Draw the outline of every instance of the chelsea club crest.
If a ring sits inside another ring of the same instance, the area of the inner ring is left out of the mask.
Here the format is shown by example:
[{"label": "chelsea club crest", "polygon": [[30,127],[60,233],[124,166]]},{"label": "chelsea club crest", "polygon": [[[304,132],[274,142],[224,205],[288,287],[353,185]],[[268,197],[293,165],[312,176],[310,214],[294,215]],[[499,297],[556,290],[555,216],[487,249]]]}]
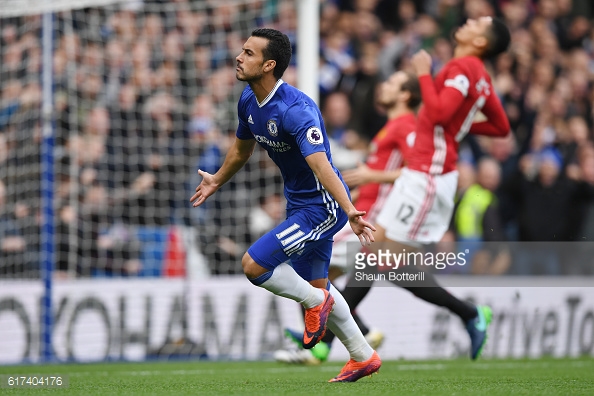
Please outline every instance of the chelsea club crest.
[{"label": "chelsea club crest", "polygon": [[267,121],[267,129],[270,135],[273,136],[277,136],[278,134],[278,128],[275,120],[271,119]]}]

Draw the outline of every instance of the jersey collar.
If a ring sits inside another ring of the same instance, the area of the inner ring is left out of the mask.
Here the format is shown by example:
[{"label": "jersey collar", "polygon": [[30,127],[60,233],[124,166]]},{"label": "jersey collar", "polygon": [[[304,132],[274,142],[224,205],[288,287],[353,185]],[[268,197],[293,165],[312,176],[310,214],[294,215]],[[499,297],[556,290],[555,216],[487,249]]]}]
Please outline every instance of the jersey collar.
[{"label": "jersey collar", "polygon": [[279,79],[271,91],[264,100],[260,103],[259,103],[256,98],[257,105],[261,108],[269,102],[274,95],[277,90],[284,81],[281,79]]}]

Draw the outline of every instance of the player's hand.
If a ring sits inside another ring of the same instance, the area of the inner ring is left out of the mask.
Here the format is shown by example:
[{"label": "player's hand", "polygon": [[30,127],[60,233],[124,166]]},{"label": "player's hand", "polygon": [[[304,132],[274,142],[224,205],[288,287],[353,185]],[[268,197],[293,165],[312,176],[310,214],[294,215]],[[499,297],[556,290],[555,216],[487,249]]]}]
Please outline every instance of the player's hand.
[{"label": "player's hand", "polygon": [[414,69],[418,77],[423,76],[421,75],[431,74],[431,70],[432,60],[430,55],[425,50],[421,50],[413,55],[410,62]]},{"label": "player's hand", "polygon": [[376,231],[376,228],[370,223],[363,219],[363,216],[367,213],[363,211],[358,211],[356,209],[348,213],[348,217],[350,225],[354,233],[358,236],[362,246],[368,246],[375,241],[372,231]]},{"label": "player's hand", "polygon": [[368,183],[369,181],[369,169],[366,165],[362,163],[358,163],[357,168],[348,170],[342,172],[343,178],[345,182],[349,187],[353,187]]},{"label": "player's hand", "polygon": [[199,169],[198,173],[203,179],[199,186],[195,188],[196,193],[190,198],[190,202],[193,202],[193,207],[196,207],[200,205],[210,196],[220,188],[215,181],[214,176],[206,172]]}]

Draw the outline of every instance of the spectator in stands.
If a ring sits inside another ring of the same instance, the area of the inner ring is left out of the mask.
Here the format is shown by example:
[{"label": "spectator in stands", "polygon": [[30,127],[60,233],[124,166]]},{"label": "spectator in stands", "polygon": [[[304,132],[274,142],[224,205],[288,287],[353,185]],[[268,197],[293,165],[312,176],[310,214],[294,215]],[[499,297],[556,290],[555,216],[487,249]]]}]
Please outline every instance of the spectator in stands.
[{"label": "spectator in stands", "polygon": [[284,207],[283,198],[279,193],[275,193],[265,196],[261,196],[259,200],[259,206],[250,212],[250,231],[253,242],[259,238],[282,221],[284,217]]},{"label": "spectator in stands", "polygon": [[594,187],[594,144],[591,142],[581,144],[576,151],[576,162],[567,166],[567,176],[574,182],[580,184],[583,188],[585,193],[578,196],[573,205],[569,207],[568,223],[571,225],[569,231],[569,240],[574,241],[583,241],[588,239],[585,236],[586,219],[588,218],[589,212],[594,198],[592,185]]},{"label": "spectator in stands", "polygon": [[105,99],[107,104],[117,102],[119,94],[123,84],[129,77],[130,70],[127,63],[127,59],[123,43],[115,39],[112,39],[105,44],[105,67],[103,77],[105,81]]},{"label": "spectator in stands", "polygon": [[351,118],[351,106],[348,96],[343,92],[337,91],[327,96],[322,107],[322,113],[331,145],[334,164],[339,169],[346,169],[355,167],[358,161],[363,161],[367,145],[365,139],[358,133],[349,128],[348,124]]},{"label": "spectator in stands", "polygon": [[357,66],[353,47],[350,42],[350,38],[344,30],[337,29],[330,32],[327,37],[323,37],[321,43],[322,64],[320,68],[320,93],[322,97],[340,89],[343,81],[348,84],[346,80],[351,79],[357,70]]},{"label": "spectator in stands", "polygon": [[[525,155],[520,161],[520,168],[514,179],[512,179],[506,187],[514,197],[518,205],[519,221],[519,239],[524,242],[547,241],[569,241],[576,226],[570,214],[573,208],[584,199],[589,199],[593,196],[592,185],[584,181],[576,181],[574,176],[566,174],[563,160],[559,152],[553,148],[545,148],[540,152]],[[514,263],[513,272],[517,274],[538,274],[557,275],[561,273],[561,269],[558,254],[550,245],[539,244],[537,249],[522,250]]]},{"label": "spectator in stands", "polygon": [[500,165],[494,158],[484,157],[479,162],[476,177],[476,182],[466,188],[457,203],[453,218],[453,228],[459,243],[458,247],[461,252],[467,247],[472,252],[470,270],[476,274],[484,274],[499,275],[506,272],[511,262],[509,250],[499,243],[505,240],[504,231],[500,218],[497,198],[495,192],[499,186],[501,175]]},{"label": "spectator in stands", "polygon": [[156,72],[159,86],[167,92],[178,97],[182,94],[182,88],[180,84],[181,79],[180,74],[182,67],[183,45],[182,38],[180,34],[177,30],[173,30],[164,35],[161,49],[163,61]]},{"label": "spectator in stands", "polygon": [[17,274],[22,274],[25,269],[25,252],[27,247],[27,243],[25,238],[13,215],[7,206],[6,201],[6,189],[4,183],[0,180],[0,276],[9,276]]},{"label": "spectator in stands", "polygon": [[[281,31],[287,35],[291,43],[293,55],[290,64],[294,66],[296,65],[296,58],[297,32],[297,11],[294,3],[290,0],[282,0],[278,3],[277,12],[277,21],[275,21],[274,28]],[[244,37],[250,33],[246,31]],[[257,25],[261,27],[262,23]]]},{"label": "spectator in stands", "polygon": [[371,141],[376,132],[381,129],[386,120],[383,108],[377,105],[376,94],[377,96],[376,88],[381,82],[379,74],[379,55],[381,48],[380,44],[376,41],[366,41],[360,45],[360,55],[358,63],[358,71],[354,78],[354,84],[350,93],[351,115],[349,122],[349,127],[351,128],[367,142]]},{"label": "spectator in stands", "polygon": [[[215,118],[216,113],[211,99],[208,95],[204,94],[196,97],[193,104],[189,121],[187,127],[189,138],[190,152],[193,158],[199,158],[193,169],[203,169],[208,172],[216,171],[220,165],[225,152],[228,147],[227,140],[216,125]],[[189,211],[187,216],[191,216],[189,223],[195,225],[207,223],[209,204],[204,207]],[[187,191],[191,191],[198,179],[196,172],[191,172],[185,184]],[[192,208],[188,202],[188,208]]]},{"label": "spectator in stands", "polygon": [[205,91],[208,84],[208,79],[210,75],[210,47],[206,45],[196,45],[193,51],[192,78],[190,78],[191,84],[195,85],[196,93],[202,93]]},{"label": "spectator in stands", "polygon": [[141,40],[134,43],[131,52],[131,68],[130,72],[131,78],[130,82],[134,85],[137,90],[139,105],[143,105],[148,98],[153,93],[155,86],[154,72],[151,67],[151,56],[148,43]]},{"label": "spectator in stands", "polygon": [[[3,184],[3,202],[0,207],[4,206],[4,223],[12,223],[9,227],[13,233],[9,239],[14,241],[13,236],[23,238],[27,249],[11,251],[5,258],[7,264],[12,262],[12,267],[19,276],[34,276],[38,274],[36,262],[38,256],[34,250],[39,244],[39,231],[37,219],[37,209],[39,205],[41,171],[40,164],[40,151],[41,133],[39,121],[40,117],[41,89],[39,83],[26,72],[22,76],[23,85],[16,81],[8,81],[6,89],[0,97],[7,100],[10,109],[11,103],[15,105],[6,115],[6,124],[0,127],[0,179]],[[18,93],[18,97],[15,101],[13,95]]]},{"label": "spectator in stands", "polygon": [[[567,251],[564,258],[563,273],[573,275],[594,275],[594,248],[591,243],[574,243],[570,245],[570,251]],[[576,227],[574,237],[577,242],[593,241],[594,237],[594,200],[583,200],[573,208],[571,216]],[[580,146],[578,150],[578,169],[574,168],[571,172],[575,178],[585,181],[594,186],[594,146],[591,141]]]},{"label": "spectator in stands", "polygon": [[14,79],[15,80],[5,80],[0,98],[0,130],[4,131],[12,125],[12,118],[14,114],[16,114],[20,107],[20,95],[22,91],[22,85],[18,80]]},{"label": "spectator in stands", "polygon": [[2,67],[2,74],[1,72],[2,81],[17,80],[25,77],[25,71],[23,67],[23,55],[22,46],[19,39],[19,41],[11,41],[3,48]]},{"label": "spectator in stands", "polygon": [[[83,269],[81,265],[81,252],[78,248],[79,244],[82,239],[80,235],[80,229],[77,214],[73,206],[65,205],[58,208],[56,212],[57,216],[56,223],[56,245],[57,249],[56,256],[56,263],[54,267],[55,275],[58,279],[64,279],[75,276],[82,273]],[[75,244],[70,234],[74,230]],[[87,270],[91,269],[87,267]]]},{"label": "spectator in stands", "polygon": [[[137,203],[140,211],[137,224],[165,225],[175,223],[174,219],[179,220],[177,209],[186,206],[177,199],[183,192],[183,187],[188,171],[188,157],[185,130],[187,119],[180,111],[180,105],[172,95],[164,92],[159,92],[149,98],[144,107],[144,120],[141,131],[142,165],[146,171],[151,172],[155,178],[155,187]],[[151,217],[142,212],[143,208],[153,208]]]},{"label": "spectator in stands", "polygon": [[[225,185],[219,190],[219,194],[202,209],[191,208],[192,223],[198,228],[200,249],[208,259],[208,263],[212,274],[224,274],[241,273],[241,258],[251,240],[249,225],[249,213],[253,210],[251,197],[250,186],[258,186],[258,183],[251,183],[244,177],[238,177]],[[209,131],[197,131],[201,136],[194,139],[202,139],[204,143],[204,149],[198,159],[198,163],[186,184],[188,190],[193,192],[196,184],[191,184],[201,180],[196,171],[200,169],[209,172],[218,170],[222,164],[226,153],[235,136],[235,132],[223,133],[215,128]],[[257,151],[247,167],[247,173],[259,174],[258,157],[262,156],[262,151]],[[269,179],[269,183],[274,184],[273,179]]]},{"label": "spectator in stands", "polygon": [[348,123],[351,116],[351,108],[348,96],[342,92],[334,92],[326,97],[323,105],[322,112],[324,119],[325,125],[327,125],[328,136],[339,144],[348,126]]},{"label": "spectator in stands", "polygon": [[94,271],[95,275],[102,275],[112,277],[116,277],[120,276],[125,277],[139,275],[143,266],[140,257],[141,244],[135,234],[135,229],[120,223],[112,225],[107,231],[97,236],[97,247],[99,259]]}]

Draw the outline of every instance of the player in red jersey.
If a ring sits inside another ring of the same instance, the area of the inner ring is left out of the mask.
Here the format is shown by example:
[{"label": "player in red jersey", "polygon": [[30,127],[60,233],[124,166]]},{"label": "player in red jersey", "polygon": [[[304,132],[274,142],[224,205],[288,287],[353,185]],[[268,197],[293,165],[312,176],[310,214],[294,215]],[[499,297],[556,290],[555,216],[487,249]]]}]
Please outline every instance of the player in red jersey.
[{"label": "player in red jersey", "polygon": [[[426,51],[420,51],[410,60],[419,79],[423,103],[418,115],[416,137],[408,163],[395,183],[377,221],[376,241],[388,241],[390,250],[408,252],[425,244],[440,241],[448,227],[454,207],[454,197],[457,185],[458,173],[456,169],[459,142],[469,133],[498,137],[506,136],[510,131],[509,121],[491,83],[491,79],[483,63],[485,59],[493,57],[506,50],[510,42],[510,32],[500,20],[489,17],[482,17],[478,19],[470,19],[456,31],[454,56],[435,77],[431,76],[431,57]],[[487,328],[492,316],[490,307],[478,306],[472,310],[461,311],[459,315],[464,321],[471,340],[470,356],[475,360],[481,353],[487,337]],[[476,117],[479,111],[484,115],[484,121],[477,121]],[[351,308],[359,302],[347,300]]]},{"label": "player in red jersey", "polygon": [[[509,31],[503,23],[489,16],[469,21],[455,32],[456,46],[453,59],[444,66],[433,80],[431,73],[431,57],[423,50],[413,56],[411,62],[419,78],[423,100],[423,105],[419,112],[414,150],[415,154],[411,156],[382,211],[378,223],[383,228],[376,233],[381,237],[383,231],[389,240],[415,245],[439,241],[448,227],[453,209],[457,178],[456,167],[459,141],[468,133],[499,137],[508,135],[510,129],[509,122],[501,104],[495,93],[482,59],[496,55],[506,49],[510,39]],[[483,122],[474,122],[479,110],[487,118]]]},{"label": "player in red jersey", "polygon": [[[431,56],[425,51],[421,51],[413,56],[411,62],[419,78],[423,99],[423,105],[418,114],[417,140],[415,144],[415,156],[411,158],[408,165],[409,169],[433,175],[443,175],[456,170],[459,142],[469,133],[498,137],[506,136],[510,130],[509,121],[491,83],[490,77],[483,62],[483,58],[491,57],[507,47],[510,37],[506,26],[498,20],[490,17],[483,17],[476,20],[469,20],[454,34],[457,43],[453,59],[447,63],[434,79],[431,75]],[[479,110],[487,119],[480,122],[473,122]]]}]

